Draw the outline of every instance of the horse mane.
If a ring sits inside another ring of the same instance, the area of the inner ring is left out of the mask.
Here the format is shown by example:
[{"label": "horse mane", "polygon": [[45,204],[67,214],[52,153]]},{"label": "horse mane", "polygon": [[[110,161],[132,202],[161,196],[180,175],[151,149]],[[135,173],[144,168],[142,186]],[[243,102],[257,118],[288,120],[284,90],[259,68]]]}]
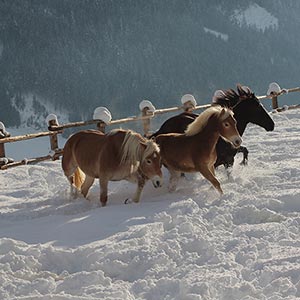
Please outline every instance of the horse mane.
[{"label": "horse mane", "polygon": [[231,89],[225,90],[221,96],[221,94],[215,98],[212,102],[213,105],[222,105],[220,106],[231,108],[238,104],[241,101],[251,98],[255,97],[254,93],[250,88],[246,86],[242,86],[241,84],[237,84],[237,93],[235,90]]},{"label": "horse mane", "polygon": [[186,136],[193,136],[201,132],[207,124],[209,119],[214,115],[219,119],[221,113],[223,109],[225,110],[225,114],[222,116],[221,121],[225,120],[225,119],[231,115],[233,115],[233,113],[229,108],[223,107],[219,105],[214,105],[204,111],[190,124],[189,125],[186,130],[185,133]]},{"label": "horse mane", "polygon": [[152,140],[150,140],[143,138],[140,134],[135,132],[131,130],[127,130],[122,145],[122,154],[120,164],[125,163],[123,162],[128,161],[130,164],[135,165],[144,161],[144,159],[150,155],[154,152],[159,152],[159,148],[157,144]]}]

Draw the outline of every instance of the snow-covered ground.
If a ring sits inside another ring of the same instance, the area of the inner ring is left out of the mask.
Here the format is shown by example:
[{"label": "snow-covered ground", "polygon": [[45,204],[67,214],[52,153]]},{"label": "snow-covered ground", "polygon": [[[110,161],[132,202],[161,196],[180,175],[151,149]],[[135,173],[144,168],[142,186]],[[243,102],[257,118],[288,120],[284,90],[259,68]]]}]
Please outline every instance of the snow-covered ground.
[{"label": "snow-covered ground", "polygon": [[239,155],[229,180],[224,169],[220,168],[217,173],[225,193],[221,198],[200,175],[188,176],[188,180],[183,180],[175,193],[169,194],[166,186],[155,190],[150,182],[146,185],[140,204],[123,205],[123,201],[132,194],[135,187],[127,182],[110,183],[108,206],[104,208],[100,207],[98,182],[94,184],[89,196],[90,202],[82,198],[70,199],[67,181],[63,176],[59,161],[24,166],[0,172],[0,299],[56,299],[60,300],[83,299],[120,299],[124,300],[143,299],[152,300],[248,299],[294,299],[300,296],[300,129],[300,110],[295,110],[273,115],[276,125],[274,132],[267,132],[256,126],[248,126],[244,136],[244,144],[250,150],[248,167],[239,166]]}]

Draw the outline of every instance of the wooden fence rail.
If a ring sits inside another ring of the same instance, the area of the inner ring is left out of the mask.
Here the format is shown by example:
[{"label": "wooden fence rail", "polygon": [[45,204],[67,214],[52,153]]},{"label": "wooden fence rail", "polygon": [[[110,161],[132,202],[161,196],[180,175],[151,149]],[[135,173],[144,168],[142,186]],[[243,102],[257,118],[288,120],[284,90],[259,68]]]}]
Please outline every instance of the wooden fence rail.
[{"label": "wooden fence rail", "polygon": [[0,139],[0,143],[4,144],[5,143],[10,143],[20,141],[37,138],[42,137],[55,135],[58,133],[62,133],[62,131],[57,132],[53,132],[49,131],[50,132],[44,132],[29,134],[18,136],[11,137],[7,137]]},{"label": "wooden fence rail", "polygon": [[[187,101],[182,104],[184,105],[168,108],[156,109],[149,100],[143,100],[140,105],[141,116],[136,116],[115,120],[111,120],[111,113],[105,108],[103,108],[105,114],[101,118],[101,114],[96,116],[96,109],[94,115],[93,120],[75,122],[63,124],[59,124],[56,116],[51,114],[47,117],[48,127],[49,131],[18,136],[11,137],[6,131],[3,123],[0,121],[0,169],[3,170],[13,167],[28,164],[32,164],[46,160],[56,160],[62,155],[63,151],[62,149],[58,147],[58,134],[62,134],[64,129],[91,125],[95,124],[98,130],[105,132],[106,126],[138,121],[142,122],[145,137],[149,135],[150,125],[151,119],[157,115],[179,111],[191,111],[201,109],[205,109],[211,106],[211,104],[197,105],[195,101]],[[28,159],[24,159],[20,161],[14,162],[13,159],[6,158],[4,144],[9,143],[43,137],[49,136],[50,140],[50,146],[51,150],[49,154],[44,156]],[[278,97],[288,93],[296,92],[300,92],[300,87],[285,89],[281,89],[278,84],[271,82],[267,95],[260,96],[256,97],[260,100],[272,99],[272,104],[273,112],[280,112],[289,109],[300,108],[300,104],[297,105],[278,107]],[[194,97],[191,95],[184,95],[189,96]],[[141,104],[145,102],[143,106]]]}]

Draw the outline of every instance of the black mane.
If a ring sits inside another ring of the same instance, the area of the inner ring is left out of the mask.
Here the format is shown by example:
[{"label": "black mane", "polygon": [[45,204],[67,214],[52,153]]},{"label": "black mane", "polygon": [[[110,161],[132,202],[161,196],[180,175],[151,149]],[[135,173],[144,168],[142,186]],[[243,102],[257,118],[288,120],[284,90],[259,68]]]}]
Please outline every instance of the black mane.
[{"label": "black mane", "polygon": [[255,98],[255,94],[252,92],[250,88],[246,86],[242,86],[241,84],[237,84],[237,93],[234,89],[230,89],[223,91],[223,95],[217,96],[217,97],[213,99],[212,104],[215,105],[220,105],[224,107],[232,108],[241,101],[247,99],[251,98]]}]

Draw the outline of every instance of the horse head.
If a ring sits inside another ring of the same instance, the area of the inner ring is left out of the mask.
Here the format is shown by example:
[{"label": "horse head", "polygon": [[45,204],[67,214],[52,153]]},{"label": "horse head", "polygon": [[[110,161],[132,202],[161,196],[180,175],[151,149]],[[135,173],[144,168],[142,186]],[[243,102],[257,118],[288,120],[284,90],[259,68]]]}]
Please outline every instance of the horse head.
[{"label": "horse head", "polygon": [[240,135],[242,135],[248,123],[252,123],[262,127],[266,130],[270,131],[274,130],[274,121],[255,95],[249,87],[239,85],[238,83],[237,88],[237,92],[232,89],[229,89],[219,94],[219,96],[214,98],[211,104],[215,104],[230,108],[233,110],[235,118],[237,121],[237,127]]},{"label": "horse head", "polygon": [[139,168],[143,176],[144,177],[151,180],[154,187],[157,188],[162,186],[162,177],[163,177],[161,169],[161,159],[158,146],[153,140],[149,140],[144,142],[140,142],[141,147],[143,152],[142,157]]},{"label": "horse head", "polygon": [[233,113],[230,109],[226,108],[222,108],[221,110],[218,118],[219,122],[219,134],[220,134],[222,138],[228,141],[236,148],[237,148],[241,145],[242,141],[242,140],[236,126],[237,123],[234,117],[233,118]]},{"label": "horse head", "polygon": [[237,103],[233,108],[233,110],[238,118],[243,120],[247,123],[252,123],[262,127],[267,131],[273,131],[275,125],[273,120],[269,114],[252,91],[248,87],[242,86],[238,83],[237,87],[239,98],[240,99]]}]

